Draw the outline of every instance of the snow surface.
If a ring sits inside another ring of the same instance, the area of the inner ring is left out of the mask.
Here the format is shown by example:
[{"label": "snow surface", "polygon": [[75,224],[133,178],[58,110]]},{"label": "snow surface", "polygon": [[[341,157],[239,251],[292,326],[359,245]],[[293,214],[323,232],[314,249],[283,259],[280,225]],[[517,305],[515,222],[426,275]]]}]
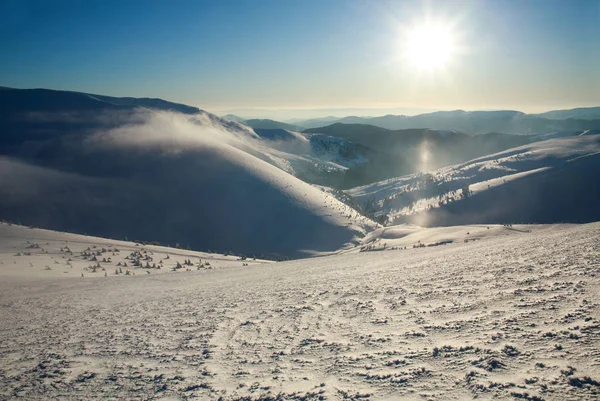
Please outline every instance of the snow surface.
[{"label": "snow surface", "polygon": [[[135,400],[216,399],[230,400],[391,399],[421,400],[426,399],[462,400],[466,399],[591,400],[600,397],[600,224],[513,227],[510,235],[487,235],[478,240],[433,247],[354,253],[277,263],[246,262],[227,257],[160,248],[0,224],[0,309],[0,398],[37,400],[114,398]],[[163,260],[164,274],[144,273],[138,268],[131,269],[136,275],[114,274],[115,265],[136,250]],[[80,254],[106,248],[100,257],[112,257],[112,263],[101,263],[108,274],[82,269],[91,263]],[[167,269],[189,257],[196,264],[199,256],[216,268]],[[442,229],[426,229],[430,239],[465,236]],[[401,228],[383,229],[378,237],[402,238]],[[407,227],[408,235],[421,229]],[[474,231],[473,226],[454,229]],[[510,230],[494,226],[494,231]]]}]

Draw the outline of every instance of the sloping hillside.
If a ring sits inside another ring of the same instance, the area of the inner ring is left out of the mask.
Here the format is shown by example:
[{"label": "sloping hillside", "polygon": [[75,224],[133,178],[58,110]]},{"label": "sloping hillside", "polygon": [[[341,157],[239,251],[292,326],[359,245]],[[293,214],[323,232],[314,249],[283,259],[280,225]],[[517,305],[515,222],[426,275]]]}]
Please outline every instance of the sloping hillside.
[{"label": "sloping hillside", "polygon": [[[124,115],[119,113],[112,119],[111,108],[118,107],[112,104],[93,113],[102,123],[85,125],[86,119],[74,125],[69,118],[55,110],[44,113],[60,120],[66,129],[57,128],[49,137],[35,138],[14,130],[17,140],[3,150],[7,156],[0,158],[0,218],[34,226],[121,239],[125,237],[171,244],[177,243],[197,250],[232,251],[238,253],[276,257],[299,257],[321,252],[330,252],[357,241],[373,224],[352,209],[339,202],[332,196],[303,182],[264,160],[268,158],[260,137],[249,128],[201,111],[188,115],[161,110],[132,108]],[[85,103],[105,103],[85,96]],[[76,111],[77,103],[70,109]]]},{"label": "sloping hillside", "polygon": [[274,167],[232,147],[207,147],[184,151],[170,147],[171,154],[163,154],[164,149],[135,149],[127,147],[89,151],[85,155],[92,161],[112,160],[103,166],[104,170],[93,175],[40,167],[4,158],[0,158],[0,204],[1,218],[30,225],[122,239],[129,238],[171,244],[178,243],[191,249],[235,252],[250,255],[264,255],[272,257],[301,257],[316,252],[334,251],[361,236],[370,223],[334,198]]},{"label": "sloping hillside", "polygon": [[473,160],[465,163],[443,168],[424,174],[414,174],[380,182],[347,191],[365,210],[390,223],[412,222],[421,225],[450,225],[476,223],[518,223],[588,222],[600,220],[600,210],[597,206],[600,198],[600,189],[595,184],[600,173],[600,135],[583,135],[583,136],[542,141]]}]

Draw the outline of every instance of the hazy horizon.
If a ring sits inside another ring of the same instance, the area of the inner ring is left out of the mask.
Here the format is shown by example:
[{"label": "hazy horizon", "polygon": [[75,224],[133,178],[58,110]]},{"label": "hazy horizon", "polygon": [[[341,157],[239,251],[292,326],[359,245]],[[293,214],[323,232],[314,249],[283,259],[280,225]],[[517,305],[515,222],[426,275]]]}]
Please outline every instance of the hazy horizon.
[{"label": "hazy horizon", "polygon": [[592,104],[588,105],[551,109],[532,109],[526,110],[515,108],[492,108],[478,109],[474,108],[440,109],[414,109],[408,108],[386,109],[350,108],[301,109],[240,109],[218,110],[204,109],[207,111],[215,114],[219,116],[232,115],[246,119],[270,119],[285,122],[290,122],[331,117],[339,118],[351,116],[370,118],[368,117],[378,117],[388,115],[396,115],[415,116],[421,114],[436,112],[463,110],[468,112],[473,111],[502,111],[509,110],[522,112],[528,114],[538,114],[551,111],[560,110],[566,110],[578,108],[587,108],[600,107],[600,104]]}]

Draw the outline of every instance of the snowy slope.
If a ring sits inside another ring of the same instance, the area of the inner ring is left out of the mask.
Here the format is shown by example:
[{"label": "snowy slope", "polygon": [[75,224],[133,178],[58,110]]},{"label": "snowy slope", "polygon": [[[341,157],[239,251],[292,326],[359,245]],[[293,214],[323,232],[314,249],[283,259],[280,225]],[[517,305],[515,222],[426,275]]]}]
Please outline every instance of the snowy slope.
[{"label": "snowy slope", "polygon": [[600,189],[594,184],[600,172],[600,135],[593,134],[538,142],[429,172],[400,177],[345,191],[368,211],[378,216],[387,216],[389,222],[403,223],[408,222],[424,225],[452,225],[470,223],[517,223],[585,222],[600,219],[600,211],[597,207],[600,196]]},{"label": "snowy slope", "polygon": [[223,125],[211,115],[199,113],[190,117],[175,113],[151,111],[136,116],[135,122],[82,137],[64,137],[35,149],[35,158],[0,158],[0,218],[35,226],[123,239],[128,238],[172,244],[178,243],[199,250],[231,251],[251,255],[266,255],[274,257],[299,257],[321,252],[330,252],[357,241],[373,224],[331,196],[261,160],[261,148],[253,144],[261,141],[254,132],[244,127]]},{"label": "snowy slope", "polygon": [[[0,399],[92,399],[109,398],[135,400],[212,399],[233,400],[463,400],[467,399],[592,400],[600,397],[600,275],[600,223],[579,226],[519,227],[520,232],[442,246],[381,252],[364,252],[271,264],[256,264],[201,254],[217,269],[167,269],[189,257],[196,265],[197,258],[177,249],[155,249],[112,241],[0,225]],[[165,274],[134,268],[136,275],[114,274],[115,263],[124,263],[134,249],[163,262]],[[108,249],[100,256],[113,258],[106,273],[81,269],[92,263],[78,252]],[[432,236],[444,237],[443,229],[428,229]],[[64,255],[67,246],[75,255]],[[73,269],[66,263],[72,257]]]}]

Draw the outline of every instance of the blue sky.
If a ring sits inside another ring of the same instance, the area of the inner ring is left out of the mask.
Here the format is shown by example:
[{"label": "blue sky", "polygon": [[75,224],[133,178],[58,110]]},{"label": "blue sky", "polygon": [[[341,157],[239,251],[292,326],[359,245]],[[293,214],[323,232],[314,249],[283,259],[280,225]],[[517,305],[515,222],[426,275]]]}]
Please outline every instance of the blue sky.
[{"label": "blue sky", "polygon": [[[496,109],[505,108],[533,111],[600,104],[600,0],[396,1],[287,0],[187,1],[53,1],[1,0],[0,5],[0,86],[64,89],[119,96],[140,96],[159,97],[217,111],[232,109],[315,109],[352,108],[357,110],[380,109]],[[449,26],[456,48],[448,62],[434,70],[414,70],[403,55],[405,39],[428,18]]]}]

